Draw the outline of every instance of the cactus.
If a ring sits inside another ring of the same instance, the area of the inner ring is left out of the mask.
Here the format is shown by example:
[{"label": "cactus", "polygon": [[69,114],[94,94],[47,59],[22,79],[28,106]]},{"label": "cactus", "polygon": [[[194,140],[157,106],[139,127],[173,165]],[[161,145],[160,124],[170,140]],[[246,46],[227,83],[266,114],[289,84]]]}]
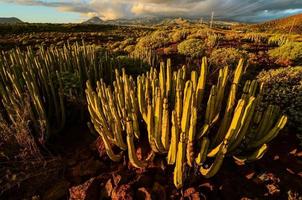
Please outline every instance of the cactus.
[{"label": "cactus", "polygon": [[[116,145],[123,151],[122,141],[117,142],[115,133],[109,133],[116,130],[111,127],[118,118],[111,117],[112,113],[119,116],[120,127],[127,133],[127,149],[130,163],[135,167],[142,168],[147,167],[146,162],[138,159],[135,153],[134,139],[140,139],[140,134],[135,134],[135,129],[140,132],[138,121],[145,123],[148,136],[148,140],[153,156],[167,154],[167,165],[174,165],[173,180],[174,184],[178,189],[182,187],[186,178],[185,171],[189,167],[199,166],[199,171],[204,177],[209,178],[215,175],[221,167],[225,158],[230,156],[241,162],[249,162],[261,158],[268,149],[268,143],[275,137],[286,124],[287,117],[279,114],[278,107],[272,105],[263,110],[259,108],[262,97],[262,90],[256,81],[246,81],[242,94],[238,95],[238,85],[244,70],[244,61],[240,60],[232,78],[230,87],[227,87],[230,70],[227,66],[219,70],[219,76],[216,84],[212,85],[208,98],[204,99],[206,87],[207,59],[203,58],[199,77],[196,71],[191,72],[184,66],[176,71],[171,72],[171,63],[169,59],[167,64],[161,63],[159,73],[154,67],[148,72],[137,77],[136,86],[131,76],[127,76],[124,70],[121,76],[116,70],[116,80],[113,85],[114,97],[109,99],[102,92],[108,90],[104,83],[99,83],[102,87],[96,90],[100,93],[94,96],[100,97],[99,101],[104,113],[98,115],[91,113],[92,122],[97,128],[108,126],[100,135],[106,135],[110,144]],[[90,87],[87,83],[87,101],[91,101],[89,95]],[[95,109],[94,104],[88,102],[89,110]],[[201,111],[202,103],[206,103],[205,109]],[[109,110],[113,111],[116,106],[117,112],[104,112]],[[109,148],[107,153],[112,153]],[[226,89],[229,88],[228,96]],[[224,104],[227,106],[222,110]],[[205,117],[200,117],[202,113]]]},{"label": "cactus", "polygon": [[[87,46],[83,43],[81,46],[78,44],[72,45],[66,44],[61,48],[51,47],[46,49],[42,47],[37,51],[30,47],[25,50],[16,49],[0,54],[0,75],[1,79],[0,88],[0,96],[4,110],[4,114],[8,118],[7,123],[12,124],[16,123],[17,116],[21,115],[17,111],[23,108],[27,102],[30,106],[29,113],[30,117],[29,121],[34,129],[32,133],[43,146],[52,135],[57,134],[63,129],[68,118],[66,117],[67,113],[66,104],[71,101],[81,104],[85,103],[85,95],[84,91],[86,80],[90,80],[93,85],[102,77],[106,74],[106,81],[111,81],[112,66],[116,61],[109,56],[104,52],[94,46]],[[72,113],[72,108],[67,111]],[[99,57],[98,62],[94,61]]]}]

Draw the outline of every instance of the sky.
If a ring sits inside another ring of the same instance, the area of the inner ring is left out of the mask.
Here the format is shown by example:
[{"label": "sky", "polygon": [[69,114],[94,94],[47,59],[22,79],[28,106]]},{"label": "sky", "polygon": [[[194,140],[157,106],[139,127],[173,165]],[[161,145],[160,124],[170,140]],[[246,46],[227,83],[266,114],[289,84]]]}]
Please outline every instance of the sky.
[{"label": "sky", "polygon": [[0,17],[16,17],[26,22],[61,23],[75,23],[83,21],[91,17],[97,16],[104,20],[108,20],[122,18],[132,18],[150,16],[197,17],[203,17],[210,16],[213,10],[215,19],[225,19],[248,22],[259,22],[273,19],[295,14],[302,13],[302,0],[0,0]]}]

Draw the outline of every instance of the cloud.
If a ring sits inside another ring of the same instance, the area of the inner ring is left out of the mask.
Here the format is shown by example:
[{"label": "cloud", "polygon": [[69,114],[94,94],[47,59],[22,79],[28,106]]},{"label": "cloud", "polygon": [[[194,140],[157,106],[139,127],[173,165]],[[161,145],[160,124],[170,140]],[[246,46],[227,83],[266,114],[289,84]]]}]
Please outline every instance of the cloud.
[{"label": "cloud", "polygon": [[94,16],[98,16],[105,20],[121,18],[129,18],[147,16],[195,16],[199,17],[208,16],[214,11],[215,17],[220,19],[224,18],[243,21],[259,21],[271,19],[297,13],[302,13],[302,0],[1,0],[2,2],[34,6],[42,6],[53,7],[63,12],[75,12],[87,17]]}]

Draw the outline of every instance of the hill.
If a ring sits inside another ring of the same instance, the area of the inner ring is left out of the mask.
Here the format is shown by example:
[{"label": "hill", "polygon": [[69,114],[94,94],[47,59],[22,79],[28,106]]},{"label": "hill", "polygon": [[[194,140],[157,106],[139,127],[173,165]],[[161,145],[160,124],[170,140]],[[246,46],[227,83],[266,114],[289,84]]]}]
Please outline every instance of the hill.
[{"label": "hill", "polygon": [[248,25],[243,27],[238,27],[235,29],[242,29],[254,31],[263,32],[283,33],[289,33],[289,32],[298,34],[302,34],[302,14],[299,14],[295,15],[270,21],[264,22],[264,23]]},{"label": "hill", "polygon": [[21,20],[15,17],[6,18],[2,17],[0,17],[0,24],[10,24],[23,23]]},{"label": "hill", "polygon": [[104,24],[104,21],[98,17],[93,17],[89,19],[88,20],[83,22],[82,24],[93,24],[97,25],[100,24]]}]

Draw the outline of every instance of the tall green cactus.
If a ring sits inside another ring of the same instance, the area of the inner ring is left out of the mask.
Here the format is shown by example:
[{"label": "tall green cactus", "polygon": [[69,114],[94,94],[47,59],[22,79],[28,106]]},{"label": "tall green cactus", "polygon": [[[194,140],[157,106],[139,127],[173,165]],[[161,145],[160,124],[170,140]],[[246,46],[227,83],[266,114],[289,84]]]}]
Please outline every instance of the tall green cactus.
[{"label": "tall green cactus", "polygon": [[[141,168],[147,166],[145,162],[138,159],[135,153],[134,140],[134,128],[141,132],[146,131],[148,135],[148,141],[153,155],[161,154],[167,154],[167,165],[174,165],[173,182],[178,189],[184,185],[186,168],[195,166],[194,161],[199,167],[200,173],[205,177],[209,178],[215,175],[220,169],[225,158],[230,156],[239,161],[246,162],[260,159],[268,149],[268,142],[275,138],[286,123],[288,117],[280,115],[276,106],[259,109],[260,103],[262,98],[261,89],[256,81],[247,81],[244,86],[242,95],[238,95],[238,86],[244,70],[244,63],[241,59],[234,73],[230,73],[229,67],[225,67],[219,70],[217,82],[211,86],[209,96],[205,98],[207,74],[207,59],[203,58],[199,77],[196,71],[189,72],[187,68],[183,67],[172,73],[171,68],[171,63],[169,59],[167,64],[161,63],[159,72],[153,67],[145,74],[138,76],[136,86],[131,77],[127,76],[124,70],[121,76],[116,71],[116,80],[113,85],[115,94],[110,102],[104,98],[105,94],[99,94],[100,98],[99,102],[104,111],[110,110],[110,106],[116,108],[120,114],[121,127],[127,132],[127,146],[130,163],[135,167]],[[92,121],[96,129],[106,125],[110,127],[113,122],[109,111],[102,120],[102,115],[91,114]],[[115,129],[109,128],[110,132],[102,130],[99,134],[105,139],[103,143],[110,142],[120,147],[116,140],[113,133]],[[92,92],[88,83],[86,92],[88,102]],[[138,121],[145,123],[147,130],[139,129]],[[93,103],[88,103],[89,111],[94,108]],[[98,91],[104,91],[106,87],[102,84],[104,88]],[[141,139],[138,133],[135,138]],[[108,148],[108,154],[113,152]],[[229,88],[228,85],[229,79],[231,79]],[[102,134],[108,137],[107,141]],[[188,74],[192,75],[187,79]]]},{"label": "tall green cactus", "polygon": [[33,134],[43,145],[51,135],[59,133],[64,128],[67,118],[66,108],[67,102],[85,103],[85,95],[84,91],[86,80],[90,80],[93,85],[106,74],[108,78],[107,81],[111,80],[113,66],[116,61],[109,56],[104,52],[94,46],[87,46],[83,43],[81,46],[78,44],[72,45],[66,44],[63,48],[51,47],[47,48],[41,47],[38,51],[30,47],[26,50],[14,49],[0,54],[0,95],[1,103],[5,110],[2,114],[7,117],[9,123],[16,123],[17,116],[19,116],[18,110],[22,110],[28,102],[30,105],[29,114],[30,118],[29,120],[34,129]]}]

